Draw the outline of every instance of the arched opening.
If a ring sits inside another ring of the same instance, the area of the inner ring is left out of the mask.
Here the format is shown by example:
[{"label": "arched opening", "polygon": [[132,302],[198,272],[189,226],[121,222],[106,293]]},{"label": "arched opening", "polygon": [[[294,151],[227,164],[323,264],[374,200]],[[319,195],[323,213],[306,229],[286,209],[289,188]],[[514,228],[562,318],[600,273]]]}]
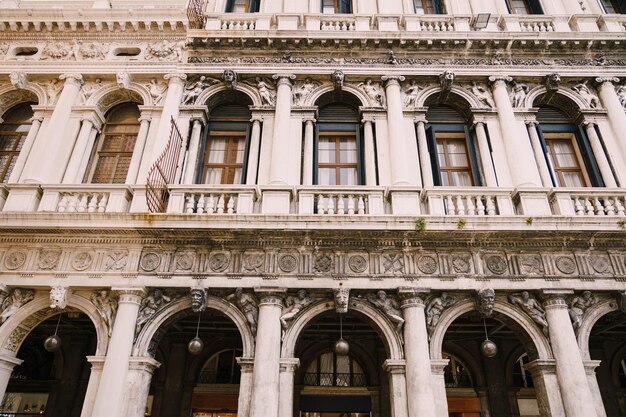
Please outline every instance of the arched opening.
[{"label": "arched opening", "polygon": [[[383,364],[389,355],[381,337],[373,324],[361,313],[352,310],[342,316],[340,325],[340,316],[333,311],[328,311],[317,316],[304,327],[298,338],[295,348],[295,357],[299,358],[301,366],[295,373],[294,414],[304,417],[356,417],[390,415],[390,409],[388,378],[383,369]],[[349,344],[349,352],[345,355],[336,353],[334,349],[335,342],[340,338],[340,332]]]},{"label": "arched opening", "polygon": [[116,106],[107,112],[104,125],[101,132],[96,139],[85,175],[84,182],[89,183],[121,184],[125,183],[140,127],[140,111],[136,103],[124,103]]},{"label": "arched opening", "polygon": [[[17,352],[17,357],[24,362],[14,368],[4,397],[0,406],[0,415],[25,417],[31,415],[44,415],[48,417],[80,417],[89,379],[91,366],[87,360],[87,356],[96,353],[97,337],[95,328],[89,317],[77,310],[68,308],[61,313],[48,318],[35,327],[28,335]],[[48,352],[44,347],[44,340],[55,333],[58,322],[57,334],[61,339],[61,349],[55,352]]]},{"label": "arched opening", "polygon": [[197,183],[204,184],[240,184],[245,183],[247,171],[249,149],[251,112],[249,106],[253,104],[250,98],[244,93],[234,90],[230,90],[219,93],[212,97],[207,105],[211,108],[208,125],[204,133],[204,138],[200,152],[200,163],[197,170]]},{"label": "arched opening", "polygon": [[[455,319],[446,331],[443,343],[443,349],[450,361],[444,370],[449,417],[479,417],[483,415],[518,415],[528,417],[536,417],[540,415],[538,402],[531,375],[521,366],[537,358],[536,351],[528,335],[520,326],[503,314],[495,312],[491,318],[483,319],[477,311],[470,311]],[[481,344],[485,339],[485,328],[490,340],[496,343],[499,352],[493,357],[489,358],[482,354]],[[516,360],[509,360],[513,354]]]},{"label": "arched opening", "polygon": [[[235,323],[221,312],[208,307],[203,313],[194,313],[188,309],[175,314],[161,326],[153,340],[153,344],[157,342],[155,358],[162,365],[153,373],[147,405],[146,414],[155,417],[236,417],[238,408],[240,369],[236,359],[242,356],[242,339]],[[192,355],[188,350],[188,342],[195,337],[199,322],[198,333],[204,344],[202,351],[197,355]]]},{"label": "arched opening", "polygon": [[618,310],[609,313],[601,317],[592,328],[589,339],[589,351],[591,359],[601,361],[596,373],[597,382],[607,416],[626,415],[626,314]]},{"label": "arched opening", "polygon": [[0,182],[7,183],[9,179],[32,124],[33,113],[32,106],[36,103],[21,103],[8,110],[2,117],[2,124],[0,124]]}]

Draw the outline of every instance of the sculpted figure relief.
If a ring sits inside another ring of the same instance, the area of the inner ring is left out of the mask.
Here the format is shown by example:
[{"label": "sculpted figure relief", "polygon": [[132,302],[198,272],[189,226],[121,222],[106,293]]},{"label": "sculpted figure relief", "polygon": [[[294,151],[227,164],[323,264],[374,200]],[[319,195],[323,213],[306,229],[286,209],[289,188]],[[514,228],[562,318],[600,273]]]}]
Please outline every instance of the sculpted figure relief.
[{"label": "sculpted figure relief", "polygon": [[417,102],[417,98],[422,88],[418,85],[417,80],[412,80],[410,84],[403,89],[404,97],[404,103],[405,107],[410,108],[414,108]]},{"label": "sculpted figure relief", "polygon": [[303,104],[305,100],[310,94],[317,86],[321,85],[321,83],[317,81],[313,81],[311,78],[307,77],[303,82],[295,87],[292,94],[293,96],[293,101],[294,105],[299,106]]},{"label": "sculpted figure relief", "polygon": [[624,108],[625,110],[626,108],[626,86],[619,86],[616,90],[616,92],[618,96],[620,102]]},{"label": "sculpted figure relief", "polygon": [[5,322],[23,306],[30,301],[34,299],[34,290],[24,289],[20,288],[16,288],[11,291],[7,295],[0,306],[0,324]]},{"label": "sculpted figure relief", "polygon": [[291,321],[306,307],[315,301],[313,298],[308,295],[306,290],[302,289],[297,291],[297,296],[288,296],[285,300],[285,307],[282,312],[280,319],[283,330],[288,327],[287,321]]},{"label": "sculpted figure relief", "polygon": [[56,308],[63,309],[67,306],[67,302],[68,288],[61,286],[56,286],[51,288],[50,295],[50,302],[51,300],[50,308]]},{"label": "sculpted figure relief", "polygon": [[58,80],[56,79],[51,79],[46,86],[46,93],[48,97],[48,104],[51,105],[55,105],[58,98],[60,87],[58,84]]},{"label": "sculpted figure relief", "polygon": [[163,82],[159,82],[155,79],[152,79],[146,87],[147,87],[155,105],[161,104],[165,97],[167,89],[167,85]]},{"label": "sculpted figure relief", "polygon": [[568,312],[575,332],[577,332],[580,327],[582,323],[583,316],[586,310],[593,305],[597,303],[597,300],[590,291],[585,291],[579,295],[575,295],[571,300],[569,304],[569,308]]},{"label": "sculpted figure relief", "polygon": [[108,330],[108,335],[111,336],[114,321],[117,310],[117,302],[114,298],[109,295],[109,291],[105,290],[99,290],[101,291],[96,291],[92,294],[91,299],[92,302],[95,306],[98,312],[107,326]]},{"label": "sculpted figure relief", "polygon": [[383,107],[385,102],[384,94],[381,87],[379,83],[374,83],[370,77],[364,82],[357,84],[357,88],[359,88],[364,91],[369,98],[372,105]]},{"label": "sculpted figure relief", "polygon": [[15,71],[9,74],[10,81],[13,86],[18,89],[25,89],[28,84],[27,78],[25,72]]},{"label": "sculpted figure relief", "polygon": [[375,296],[372,294],[368,294],[367,299],[371,303],[385,313],[392,322],[396,324],[396,329],[399,334],[402,335],[402,328],[404,324],[404,320],[401,313],[399,309],[399,305],[396,299],[387,295],[385,291],[379,290]]},{"label": "sculpted figure relief", "polygon": [[207,293],[205,289],[195,287],[197,288],[191,288],[190,292],[191,300],[191,306],[193,312],[201,312],[206,310],[207,306]]},{"label": "sculpted figure relief", "polygon": [[205,89],[220,82],[212,77],[201,76],[198,80],[194,81],[188,82],[185,88],[182,104],[186,105],[195,104],[196,100]]},{"label": "sculpted figure relief", "polygon": [[548,324],[545,316],[545,312],[539,303],[526,291],[520,292],[522,293],[509,295],[509,300],[512,304],[517,305],[536,323],[540,326],[545,336],[548,337]]},{"label": "sculpted figure relief", "polygon": [[522,107],[526,98],[529,87],[525,84],[513,82],[512,85],[512,89],[509,95],[510,100],[513,107]]},{"label": "sculpted figure relief", "polygon": [[146,297],[142,300],[137,318],[135,332],[135,338],[139,333],[144,324],[162,307],[171,301],[171,297],[164,294],[162,290],[158,289],[155,289]]},{"label": "sculpted figure relief", "polygon": [[584,101],[588,104],[590,108],[596,108],[600,106],[600,101],[598,97],[590,91],[587,85],[587,81],[586,80],[571,87],[575,91],[582,97]]},{"label": "sculpted figure relief", "polygon": [[476,307],[480,314],[484,317],[491,317],[495,304],[495,291],[490,288],[484,288],[477,292],[476,297]]},{"label": "sculpted figure relief", "polygon": [[228,69],[227,69],[225,70],[224,70],[222,78],[228,89],[232,89],[236,86],[237,80],[238,77],[236,72],[232,70]]},{"label": "sculpted figure relief", "polygon": [[457,299],[448,295],[447,292],[442,292],[440,297],[437,297],[431,300],[426,307],[425,312],[426,316],[427,328],[429,335],[432,334],[438,323],[441,315],[445,309],[457,303],[458,301]]},{"label": "sculpted figure relief", "polygon": [[257,77],[256,76],[254,80],[246,80],[245,83],[257,89],[260,97],[262,105],[267,106],[274,106],[275,96],[274,87],[272,82],[268,78]]},{"label": "sculpted figure relief", "polygon": [[258,300],[251,294],[244,293],[242,288],[237,288],[234,293],[229,295],[226,300],[236,305],[242,312],[246,318],[253,334],[256,334],[258,319]]},{"label": "sculpted figure relief", "polygon": [[333,289],[334,293],[335,309],[337,313],[347,313],[349,305],[350,290],[348,288],[340,287],[341,288]]},{"label": "sculpted figure relief", "polygon": [[472,92],[481,103],[488,107],[494,108],[495,104],[488,91],[483,87],[479,85],[475,82],[473,82],[471,88]]},{"label": "sculpted figure relief", "polygon": [[84,84],[81,88],[80,93],[80,98],[82,104],[86,103],[89,98],[93,95],[93,93],[103,86],[101,79],[97,78],[94,82],[89,82]]}]

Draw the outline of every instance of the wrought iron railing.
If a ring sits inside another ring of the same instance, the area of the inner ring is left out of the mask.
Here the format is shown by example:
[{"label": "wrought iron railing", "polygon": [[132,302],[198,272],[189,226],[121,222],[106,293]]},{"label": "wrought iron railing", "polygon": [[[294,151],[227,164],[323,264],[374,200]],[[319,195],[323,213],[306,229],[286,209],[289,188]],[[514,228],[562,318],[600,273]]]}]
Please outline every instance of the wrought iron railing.
[{"label": "wrought iron railing", "polygon": [[359,387],[366,386],[366,379],[364,374],[360,373],[304,373],[303,385],[310,386],[327,386],[350,387]]},{"label": "wrought iron railing", "polygon": [[146,200],[149,211],[153,213],[161,213],[166,211],[169,195],[168,184],[174,183],[179,155],[182,144],[182,136],[178,128],[174,119],[172,117],[171,121],[170,138],[163,152],[157,159],[148,172],[148,177],[146,187]]},{"label": "wrought iron railing", "polygon": [[205,0],[189,0],[187,8],[187,15],[189,23],[190,28],[195,29],[203,29],[205,25],[206,19],[204,12]]}]

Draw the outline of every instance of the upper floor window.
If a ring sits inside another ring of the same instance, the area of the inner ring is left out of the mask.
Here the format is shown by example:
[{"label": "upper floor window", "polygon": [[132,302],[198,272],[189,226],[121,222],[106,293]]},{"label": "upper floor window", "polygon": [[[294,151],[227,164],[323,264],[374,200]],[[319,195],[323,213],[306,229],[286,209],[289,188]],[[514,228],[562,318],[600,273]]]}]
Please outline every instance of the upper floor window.
[{"label": "upper floor window", "polygon": [[226,12],[239,13],[252,13],[259,12],[260,0],[228,0],[226,8]]},{"label": "upper floor window", "polygon": [[449,186],[469,186],[480,185],[480,177],[478,173],[478,164],[473,140],[467,127],[464,117],[453,108],[443,105],[430,106],[426,116],[429,123],[426,130],[433,174],[434,185]]},{"label": "upper floor window", "polygon": [[92,183],[125,184],[140,125],[139,119],[140,112],[136,103],[125,103],[115,107],[107,113],[104,126],[95,143],[86,174],[85,182]]},{"label": "upper floor window", "polygon": [[626,13],[626,0],[600,0],[601,5],[605,13],[612,14],[619,14]]},{"label": "upper floor window", "polygon": [[445,8],[441,0],[413,0],[414,12],[419,15],[430,14],[445,14]]},{"label": "upper floor window", "polygon": [[321,354],[312,361],[306,369],[304,376],[303,385],[314,386],[358,387],[367,386],[365,375],[361,366],[351,355],[338,355],[334,352],[326,352]]},{"label": "upper floor window", "polygon": [[539,0],[505,0],[509,11],[512,14],[524,15],[533,14],[543,14],[543,10]]},{"label": "upper floor window", "polygon": [[4,121],[0,125],[0,182],[5,183],[8,181],[18,156],[30,129],[32,122],[33,112],[31,107],[32,103],[24,103],[16,106],[7,111],[3,117]]},{"label": "upper floor window", "polygon": [[352,14],[352,0],[323,0],[321,5],[322,9],[322,13],[327,14],[336,14],[340,13],[345,14]]},{"label": "upper floor window", "polygon": [[248,106],[237,104],[225,104],[216,107],[211,111],[204,151],[204,155],[199,182],[209,184],[241,184],[245,178],[245,170],[249,133],[249,123],[251,116]]},{"label": "upper floor window", "polygon": [[537,113],[538,131],[554,187],[577,187],[604,186],[603,181],[587,137],[583,129],[576,125],[564,114],[554,107],[542,106]]}]

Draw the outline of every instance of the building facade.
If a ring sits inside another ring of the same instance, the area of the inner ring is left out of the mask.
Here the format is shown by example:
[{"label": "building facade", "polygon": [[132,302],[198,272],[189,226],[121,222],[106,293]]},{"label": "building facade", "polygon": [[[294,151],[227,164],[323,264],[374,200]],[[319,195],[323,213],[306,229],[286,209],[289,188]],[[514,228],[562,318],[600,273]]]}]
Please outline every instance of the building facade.
[{"label": "building facade", "polygon": [[1,0],[0,15],[0,415],[64,417],[341,417],[626,417],[626,87],[626,4],[621,0],[219,0],[182,2],[155,0]]}]

